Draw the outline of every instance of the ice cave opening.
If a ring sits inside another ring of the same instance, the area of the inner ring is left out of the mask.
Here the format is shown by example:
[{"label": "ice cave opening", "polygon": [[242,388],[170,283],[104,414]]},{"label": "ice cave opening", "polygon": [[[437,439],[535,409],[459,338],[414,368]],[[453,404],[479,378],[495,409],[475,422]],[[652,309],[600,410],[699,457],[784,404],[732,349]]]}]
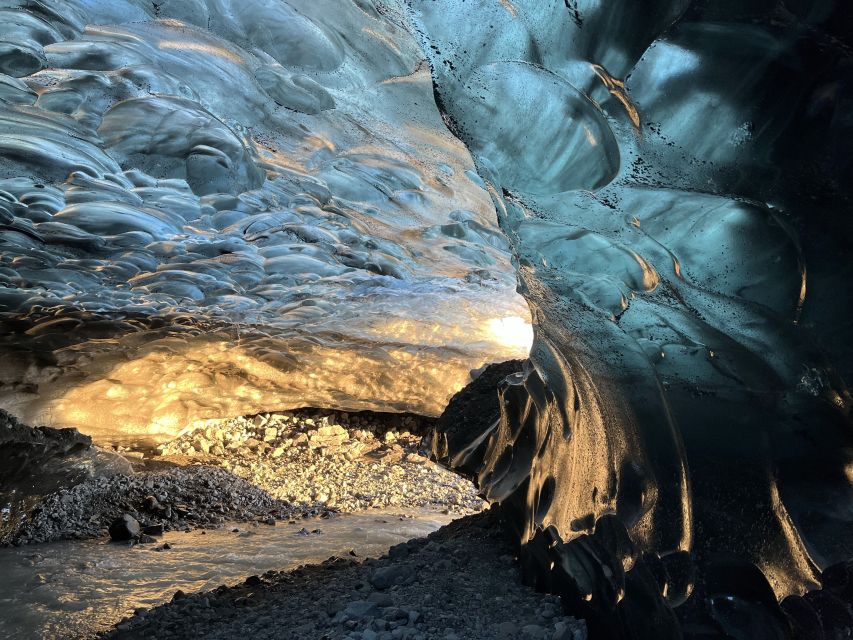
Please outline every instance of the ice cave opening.
[{"label": "ice cave opening", "polygon": [[0,504],[0,636],[29,637],[454,639],[833,640],[853,637],[853,437],[851,380],[853,9],[840,0],[5,0],[0,3]]}]

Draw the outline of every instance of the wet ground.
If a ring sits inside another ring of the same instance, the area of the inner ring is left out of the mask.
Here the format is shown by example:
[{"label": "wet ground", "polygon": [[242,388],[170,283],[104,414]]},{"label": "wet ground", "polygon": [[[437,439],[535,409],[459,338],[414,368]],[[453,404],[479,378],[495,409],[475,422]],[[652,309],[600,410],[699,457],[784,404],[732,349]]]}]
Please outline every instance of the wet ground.
[{"label": "wet ground", "polygon": [[[168,532],[154,544],[129,546],[100,540],[53,543],[27,547],[0,549],[0,637],[12,639],[41,639],[86,637],[109,628],[139,608],[149,608],[169,601],[178,589],[190,593],[239,582],[248,575],[259,574],[271,569],[285,570],[299,565],[318,562],[335,555],[348,555],[351,549],[360,557],[381,555],[393,545],[431,532],[450,520],[450,516],[431,512],[402,515],[387,513],[345,515],[330,519],[302,519],[274,526],[239,523],[208,531]],[[171,549],[156,551],[168,542]]]}]

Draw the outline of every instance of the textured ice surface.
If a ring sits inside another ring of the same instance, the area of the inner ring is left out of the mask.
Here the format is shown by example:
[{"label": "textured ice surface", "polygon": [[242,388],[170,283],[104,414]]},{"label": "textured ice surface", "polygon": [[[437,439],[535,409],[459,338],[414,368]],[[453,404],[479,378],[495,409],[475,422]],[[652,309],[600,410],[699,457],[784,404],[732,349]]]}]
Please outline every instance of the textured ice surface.
[{"label": "textured ice surface", "polygon": [[487,497],[511,506],[529,580],[567,596],[565,602],[590,619],[592,637],[717,638],[833,637],[853,631],[851,564],[853,557],[853,431],[850,394],[841,379],[851,376],[851,162],[851,14],[845,3],[544,0],[412,0],[413,15],[431,62],[438,101],[452,130],[470,147],[513,247],[523,293],[531,305],[536,331],[531,368],[504,383],[501,420],[464,450],[447,452],[464,469],[476,468]]},{"label": "textured ice surface", "polygon": [[503,385],[503,418],[471,450],[487,495],[513,509],[527,576],[589,618],[594,637],[786,639],[805,627],[817,639],[853,625],[850,559],[853,555],[853,450],[848,381],[853,373],[851,223],[851,10],[840,0],[410,0],[408,6],[376,0],[10,0],[0,3],[0,204],[3,404],[29,421],[71,424],[110,439],[171,433],[193,419],[310,404],[436,412],[480,362],[525,354],[526,307],[514,293],[510,252],[537,327],[530,368]]},{"label": "textured ice surface", "polygon": [[2,311],[0,403],[28,422],[76,427],[103,440],[164,437],[198,419],[309,405],[439,413],[450,394],[468,380],[468,371],[488,361],[526,354],[530,344],[529,311],[517,293],[507,243],[466,148],[447,131],[434,102],[431,77],[416,38],[405,29],[402,11],[368,2],[249,0],[55,0],[11,1],[0,3],[0,219],[0,307]]}]

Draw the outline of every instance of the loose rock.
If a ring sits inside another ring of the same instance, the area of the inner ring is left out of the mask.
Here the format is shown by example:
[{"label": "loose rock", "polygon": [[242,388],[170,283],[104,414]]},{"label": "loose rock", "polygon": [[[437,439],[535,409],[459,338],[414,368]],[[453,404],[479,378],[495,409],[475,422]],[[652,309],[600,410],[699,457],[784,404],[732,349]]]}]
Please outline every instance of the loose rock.
[{"label": "loose rock", "polygon": [[[408,553],[361,561],[348,556],[286,572],[271,572],[249,578],[243,583],[185,597],[126,620],[105,636],[114,640],[203,637],[208,640],[243,638],[270,640],[277,638],[391,640],[398,638],[429,640],[482,640],[540,638],[550,640],[587,640],[585,624],[562,613],[559,597],[537,593],[522,584],[513,558],[513,550],[498,525],[494,510],[458,520],[425,538],[406,542]],[[377,577],[382,585],[392,585],[380,591],[370,590]],[[543,621],[540,611],[553,611],[554,617]],[[452,559],[452,564],[444,565],[439,561]]]},{"label": "loose rock", "polygon": [[138,521],[129,514],[125,514],[115,519],[110,525],[108,530],[110,536],[113,541],[125,541],[130,540],[139,536],[141,529]]}]

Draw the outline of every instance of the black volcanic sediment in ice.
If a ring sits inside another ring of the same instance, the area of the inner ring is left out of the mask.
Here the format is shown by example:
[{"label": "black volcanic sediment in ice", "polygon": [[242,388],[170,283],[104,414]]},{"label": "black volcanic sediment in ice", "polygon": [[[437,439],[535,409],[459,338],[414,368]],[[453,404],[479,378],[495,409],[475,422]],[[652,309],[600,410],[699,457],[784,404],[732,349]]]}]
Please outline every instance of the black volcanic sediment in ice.
[{"label": "black volcanic sediment in ice", "polygon": [[853,14],[841,0],[650,0],[163,0],[11,0],[0,7],[0,404],[27,422],[78,427],[99,442],[164,440],[194,421],[306,405],[437,413],[483,363],[527,356],[531,315],[535,333],[528,363],[489,370],[451,406],[435,451],[501,503],[519,546],[526,580],[565,596],[566,606],[588,617],[594,638],[830,638],[853,627],[853,428],[846,380],[853,374],[851,216],[853,113]]}]

